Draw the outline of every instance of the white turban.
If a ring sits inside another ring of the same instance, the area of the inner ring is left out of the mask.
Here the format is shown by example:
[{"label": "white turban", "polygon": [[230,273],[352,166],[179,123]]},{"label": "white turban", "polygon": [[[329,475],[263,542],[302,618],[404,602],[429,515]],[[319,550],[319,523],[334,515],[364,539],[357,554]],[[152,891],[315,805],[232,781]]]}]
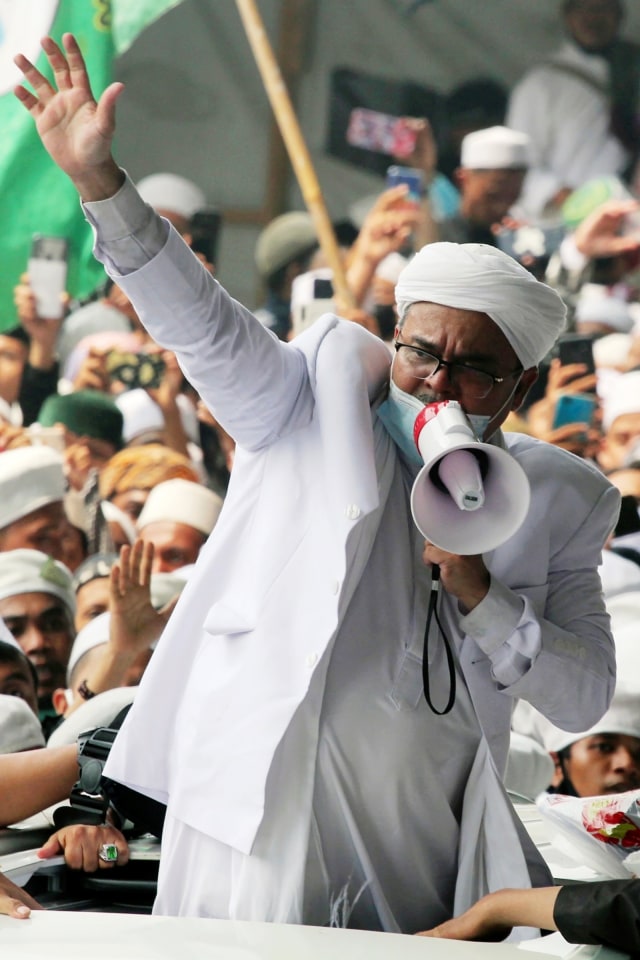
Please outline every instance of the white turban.
[{"label": "white turban", "polygon": [[402,321],[408,309],[415,302],[431,302],[454,308],[486,313],[502,331],[525,369],[535,366],[545,357],[565,325],[566,309],[560,296],[550,287],[536,279],[510,256],[489,245],[440,242],[426,245],[414,256],[399,276],[396,288],[396,299],[399,316]]}]

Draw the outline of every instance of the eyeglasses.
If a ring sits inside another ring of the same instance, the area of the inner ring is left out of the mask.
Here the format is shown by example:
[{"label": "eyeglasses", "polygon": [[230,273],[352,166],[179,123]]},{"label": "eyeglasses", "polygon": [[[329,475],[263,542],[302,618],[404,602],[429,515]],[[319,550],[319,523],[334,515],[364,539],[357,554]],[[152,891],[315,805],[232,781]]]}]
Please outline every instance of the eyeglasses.
[{"label": "eyeglasses", "polygon": [[409,373],[417,379],[427,380],[433,377],[442,367],[446,368],[450,380],[455,389],[471,398],[480,399],[486,398],[496,384],[504,382],[508,377],[516,375],[522,371],[522,367],[502,377],[495,376],[487,372],[465,364],[446,361],[420,348],[396,340],[394,346],[397,353],[404,349],[401,355],[403,362]]}]

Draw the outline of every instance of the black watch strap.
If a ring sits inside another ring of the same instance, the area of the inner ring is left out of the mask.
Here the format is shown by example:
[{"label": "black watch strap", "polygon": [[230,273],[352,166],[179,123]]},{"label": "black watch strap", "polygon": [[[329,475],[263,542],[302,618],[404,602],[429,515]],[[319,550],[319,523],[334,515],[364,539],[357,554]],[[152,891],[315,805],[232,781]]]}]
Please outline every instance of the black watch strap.
[{"label": "black watch strap", "polygon": [[72,788],[69,807],[59,807],[54,813],[54,824],[59,827],[75,823],[96,824],[104,823],[109,804],[109,800],[102,788],[102,771],[117,733],[116,729],[102,727],[80,735],[78,739],[78,752],[79,778]]}]

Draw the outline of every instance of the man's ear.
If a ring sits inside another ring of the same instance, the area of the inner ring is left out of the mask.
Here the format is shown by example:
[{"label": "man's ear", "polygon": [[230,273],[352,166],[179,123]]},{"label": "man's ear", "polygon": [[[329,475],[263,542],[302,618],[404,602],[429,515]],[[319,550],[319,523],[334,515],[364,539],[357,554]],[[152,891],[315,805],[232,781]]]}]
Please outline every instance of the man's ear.
[{"label": "man's ear", "polygon": [[562,782],[564,778],[564,772],[558,753],[555,751],[550,751],[550,755],[554,765],[554,774],[550,785],[557,788]]},{"label": "man's ear", "polygon": [[69,707],[69,703],[67,697],[67,690],[64,688],[56,688],[53,692],[51,697],[53,706],[56,713],[60,716],[64,716]]}]

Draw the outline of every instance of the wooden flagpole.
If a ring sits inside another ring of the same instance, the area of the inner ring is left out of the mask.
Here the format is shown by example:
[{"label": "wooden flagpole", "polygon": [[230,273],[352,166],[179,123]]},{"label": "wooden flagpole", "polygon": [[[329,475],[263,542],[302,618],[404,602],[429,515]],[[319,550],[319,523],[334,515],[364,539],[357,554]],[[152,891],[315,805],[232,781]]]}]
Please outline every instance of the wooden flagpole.
[{"label": "wooden flagpole", "polygon": [[255,0],[235,0],[270,103],[308,210],[313,219],[320,245],[333,274],[333,283],[336,299],[345,307],[355,307],[353,294],[349,288],[332,224],[327,211],[317,176],[279,67],[268,38]]}]

